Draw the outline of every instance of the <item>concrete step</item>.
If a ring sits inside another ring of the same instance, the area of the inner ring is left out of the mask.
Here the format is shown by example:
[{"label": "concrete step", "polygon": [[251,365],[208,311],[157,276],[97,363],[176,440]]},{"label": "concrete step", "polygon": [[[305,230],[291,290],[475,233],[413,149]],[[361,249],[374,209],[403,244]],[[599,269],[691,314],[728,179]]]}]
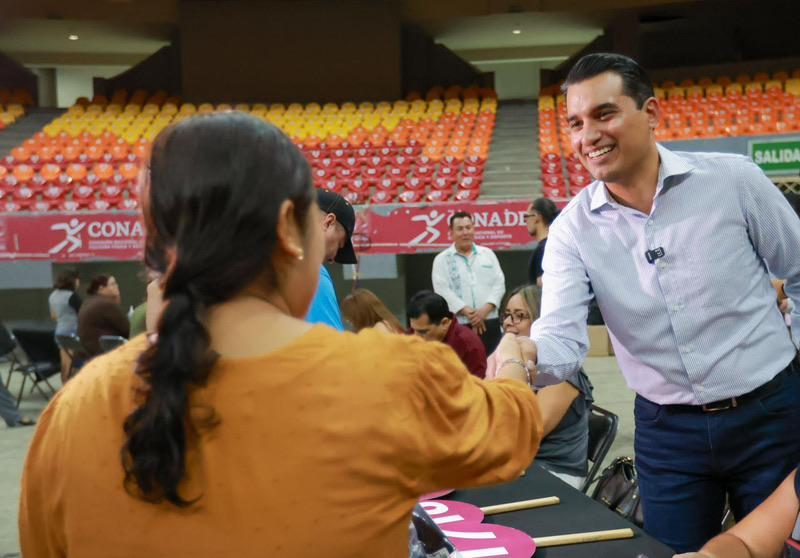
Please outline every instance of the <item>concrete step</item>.
[{"label": "concrete step", "polygon": [[489,157],[486,164],[481,199],[527,199],[541,193],[542,188],[538,146],[538,107],[536,102],[515,102],[513,103],[501,103],[498,108]]},{"label": "concrete step", "polygon": [[65,109],[37,108],[31,108],[27,114],[10,127],[0,131],[0,157],[4,157],[9,154],[12,149],[21,144],[26,139],[31,137],[54,119],[65,112]]}]

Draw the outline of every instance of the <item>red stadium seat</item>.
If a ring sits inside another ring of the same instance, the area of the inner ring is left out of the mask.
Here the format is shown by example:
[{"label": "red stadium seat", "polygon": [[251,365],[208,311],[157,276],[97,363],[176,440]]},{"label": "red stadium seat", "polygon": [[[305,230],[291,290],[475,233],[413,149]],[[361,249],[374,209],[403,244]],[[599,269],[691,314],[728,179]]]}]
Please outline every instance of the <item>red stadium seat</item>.
[{"label": "red stadium seat", "polygon": [[62,202],[58,206],[61,211],[69,212],[73,212],[78,211],[82,208],[81,204],[76,201],[70,200],[66,200]]},{"label": "red stadium seat", "polygon": [[385,204],[394,202],[396,196],[396,192],[392,191],[380,190],[373,195],[370,199],[371,203],[380,204]]},{"label": "red stadium seat", "polygon": [[136,210],[139,208],[139,204],[138,200],[132,198],[124,199],[117,203],[117,208],[121,210]]},{"label": "red stadium seat", "polygon": [[453,188],[457,181],[456,176],[439,176],[432,181],[431,185],[433,189],[438,190],[449,190]]},{"label": "red stadium seat", "polygon": [[452,194],[452,190],[433,190],[426,197],[429,202],[442,202],[447,201],[451,198]]},{"label": "red stadium seat", "polygon": [[364,203],[366,199],[366,193],[362,191],[346,191],[341,194],[351,205],[360,205]]},{"label": "red stadium seat", "polygon": [[42,192],[43,197],[49,200],[54,200],[54,201],[62,199],[65,194],[65,189],[61,187],[54,184],[49,184]]},{"label": "red stadium seat", "polygon": [[416,203],[422,201],[425,195],[424,191],[418,190],[406,190],[398,196],[399,201],[406,203]]},{"label": "red stadium seat", "polygon": [[455,199],[457,201],[472,201],[477,199],[480,194],[480,189],[472,189],[470,190],[461,190],[456,194]]},{"label": "red stadium seat", "polygon": [[80,201],[83,200],[89,200],[94,198],[95,192],[94,188],[85,184],[79,184],[73,191],[73,199]]}]

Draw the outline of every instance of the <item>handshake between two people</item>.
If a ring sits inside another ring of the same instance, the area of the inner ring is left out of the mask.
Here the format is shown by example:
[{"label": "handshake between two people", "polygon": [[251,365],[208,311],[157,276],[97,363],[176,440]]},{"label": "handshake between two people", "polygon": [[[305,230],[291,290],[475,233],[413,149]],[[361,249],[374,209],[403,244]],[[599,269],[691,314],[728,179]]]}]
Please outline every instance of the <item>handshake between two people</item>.
[{"label": "handshake between two people", "polygon": [[503,336],[497,348],[488,358],[485,380],[501,378],[507,378],[516,379],[527,383],[531,386],[535,384],[536,376],[537,348],[533,341],[528,337],[508,333]]}]

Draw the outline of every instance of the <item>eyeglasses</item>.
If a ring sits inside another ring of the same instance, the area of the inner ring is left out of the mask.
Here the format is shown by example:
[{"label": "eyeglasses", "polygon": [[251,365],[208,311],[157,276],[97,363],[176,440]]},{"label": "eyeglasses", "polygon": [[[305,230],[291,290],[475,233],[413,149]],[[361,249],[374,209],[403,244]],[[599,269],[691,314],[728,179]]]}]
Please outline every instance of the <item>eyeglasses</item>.
[{"label": "eyeglasses", "polygon": [[517,324],[523,321],[527,320],[531,320],[531,316],[528,314],[521,311],[514,312],[504,312],[502,315],[502,322],[504,322],[510,318],[513,324]]},{"label": "eyeglasses", "polygon": [[525,220],[526,219],[537,216],[539,214],[535,213],[525,213],[524,216]]}]

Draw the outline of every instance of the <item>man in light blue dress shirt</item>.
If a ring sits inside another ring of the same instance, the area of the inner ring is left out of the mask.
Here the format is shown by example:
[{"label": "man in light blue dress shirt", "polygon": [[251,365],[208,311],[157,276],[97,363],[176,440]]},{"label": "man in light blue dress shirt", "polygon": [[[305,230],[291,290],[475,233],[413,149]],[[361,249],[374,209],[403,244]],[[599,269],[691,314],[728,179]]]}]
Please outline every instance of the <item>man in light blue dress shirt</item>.
[{"label": "man in light blue dress shirt", "polygon": [[800,222],[780,192],[748,158],[726,153],[674,153],[654,142],[661,111],[648,76],[635,61],[620,55],[590,54],[578,61],[566,79],[567,119],[574,151],[596,180],[572,200],[551,226],[543,262],[543,293],[541,317],[532,328],[540,380],[560,381],[577,372],[588,351],[587,308],[594,295],[608,327],[621,371],[637,395],[634,412],[636,424],[635,449],[647,532],[680,552],[694,551],[719,532],[726,496],[738,520],[767,497],[800,462],[800,380],[793,364],[796,351],[780,314],[767,270],[786,279],[785,291],[800,308]]}]

